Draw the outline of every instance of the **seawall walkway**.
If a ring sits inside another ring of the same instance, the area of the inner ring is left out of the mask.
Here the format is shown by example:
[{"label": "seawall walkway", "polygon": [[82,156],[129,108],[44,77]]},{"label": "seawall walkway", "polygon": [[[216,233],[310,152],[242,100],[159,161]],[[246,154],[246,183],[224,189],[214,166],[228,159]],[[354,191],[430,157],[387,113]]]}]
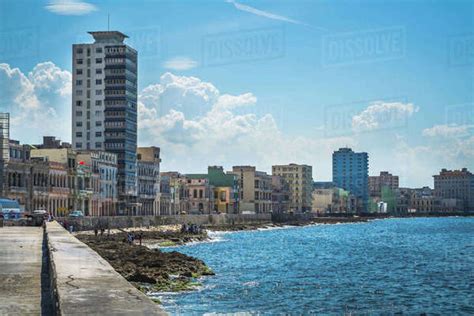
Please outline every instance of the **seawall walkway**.
[{"label": "seawall walkway", "polygon": [[51,222],[46,225],[46,230],[51,266],[51,272],[56,291],[57,313],[63,315],[166,315],[157,304],[137,289],[116,272],[111,265],[94,251],[70,234],[56,222]]},{"label": "seawall walkway", "polygon": [[41,280],[42,258],[42,250],[43,230],[38,227],[4,227],[0,229],[0,315],[41,315]]}]

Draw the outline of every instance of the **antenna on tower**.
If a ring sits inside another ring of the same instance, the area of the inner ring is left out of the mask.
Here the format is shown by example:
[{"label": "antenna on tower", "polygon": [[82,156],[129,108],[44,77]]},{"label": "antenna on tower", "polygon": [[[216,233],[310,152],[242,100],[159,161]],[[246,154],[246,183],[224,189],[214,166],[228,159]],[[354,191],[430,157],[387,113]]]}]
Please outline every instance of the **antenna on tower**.
[{"label": "antenna on tower", "polygon": [[110,14],[108,14],[108,31],[110,31]]}]

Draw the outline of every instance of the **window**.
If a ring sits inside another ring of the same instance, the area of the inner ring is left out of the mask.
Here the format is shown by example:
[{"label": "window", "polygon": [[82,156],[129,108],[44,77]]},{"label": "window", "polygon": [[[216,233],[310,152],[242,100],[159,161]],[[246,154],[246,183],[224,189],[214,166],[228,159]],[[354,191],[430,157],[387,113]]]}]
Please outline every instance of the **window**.
[{"label": "window", "polygon": [[78,100],[76,102],[76,106],[82,106],[82,101]]},{"label": "window", "polygon": [[76,116],[77,116],[81,117],[82,115],[82,111],[76,111]]},{"label": "window", "polygon": [[76,95],[78,96],[82,96],[82,90],[76,90]]},{"label": "window", "polygon": [[83,64],[83,59],[77,59],[76,62],[76,64],[81,65]]},{"label": "window", "polygon": [[77,121],[79,122],[76,122],[76,127],[82,127],[83,125],[81,121]]},{"label": "window", "polygon": [[102,74],[102,69],[98,69],[100,68],[96,69],[96,74]]},{"label": "window", "polygon": [[76,132],[76,137],[82,137],[82,132]]},{"label": "window", "polygon": [[95,111],[95,116],[100,116],[101,115],[101,111]]},{"label": "window", "polygon": [[102,132],[96,132],[95,135],[97,137],[102,137]]},{"label": "window", "polygon": [[199,198],[203,198],[203,190],[201,190],[203,189],[199,190]]},{"label": "window", "polygon": [[82,143],[78,142],[77,144],[76,142],[76,148],[82,148]]},{"label": "window", "polygon": [[98,85],[102,84],[102,80],[100,79],[96,79],[96,85]]},{"label": "window", "polygon": [[102,58],[96,58],[95,61],[97,64],[101,64],[102,62]]},{"label": "window", "polygon": [[102,126],[102,121],[96,121],[95,124],[95,126],[99,127]]},{"label": "window", "polygon": [[197,189],[194,189],[193,192],[193,197],[196,198],[197,198]]},{"label": "window", "polygon": [[101,47],[97,47],[99,48],[96,48],[96,53],[102,53],[102,51],[103,51]]},{"label": "window", "polygon": [[77,54],[82,54],[83,52],[83,48],[77,48],[76,51]]},{"label": "window", "polygon": [[96,148],[101,148],[102,147],[102,143],[100,142],[96,142],[95,145]]},{"label": "window", "polygon": [[101,106],[102,105],[102,101],[100,100],[96,100],[95,103],[96,106]]},{"label": "window", "polygon": [[76,69],[76,75],[82,75],[83,74],[83,70],[81,69]]},{"label": "window", "polygon": [[82,80],[76,80],[76,85],[78,86],[82,85]]},{"label": "window", "polygon": [[96,90],[95,94],[98,95],[102,95],[102,90]]}]

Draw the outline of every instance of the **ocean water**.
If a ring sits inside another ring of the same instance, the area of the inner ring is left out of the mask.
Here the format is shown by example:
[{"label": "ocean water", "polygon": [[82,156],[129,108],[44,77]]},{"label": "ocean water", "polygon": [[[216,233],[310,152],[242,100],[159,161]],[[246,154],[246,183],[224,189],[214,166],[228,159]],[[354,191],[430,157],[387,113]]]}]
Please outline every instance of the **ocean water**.
[{"label": "ocean water", "polygon": [[165,250],[176,250],[202,259],[215,271],[216,276],[201,278],[203,286],[197,291],[176,294],[166,293],[158,295],[167,311],[172,314],[195,315],[237,314],[242,315],[280,315],[284,314],[299,315],[315,314],[330,315],[418,315],[422,313],[444,315],[474,315],[474,218],[464,218],[450,217],[376,220],[368,223],[322,225],[253,231],[211,234],[215,242],[200,243]]}]

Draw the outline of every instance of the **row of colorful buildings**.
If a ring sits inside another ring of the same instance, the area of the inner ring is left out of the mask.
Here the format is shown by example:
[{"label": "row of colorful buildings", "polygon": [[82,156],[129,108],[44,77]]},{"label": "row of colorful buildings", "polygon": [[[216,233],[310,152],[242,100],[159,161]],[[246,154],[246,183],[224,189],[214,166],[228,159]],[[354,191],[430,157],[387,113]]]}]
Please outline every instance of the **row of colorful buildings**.
[{"label": "row of colorful buildings", "polygon": [[253,166],[235,166],[227,172],[221,166],[210,166],[205,174],[182,174],[178,172],[160,172],[160,147],[137,147],[136,168],[136,196],[125,210],[121,208],[119,199],[118,154],[99,150],[73,150],[70,144],[61,142],[54,137],[43,137],[43,144],[25,145],[18,141],[9,139],[2,152],[8,152],[1,158],[0,196],[6,198],[18,201],[25,211],[45,210],[56,216],[64,216],[75,210],[81,210],[86,216],[147,215],[208,214],[215,213],[236,213],[306,212],[311,210],[312,166],[294,164],[274,166],[272,175],[258,170]]},{"label": "row of colorful buildings", "polygon": [[44,137],[41,145],[22,145],[19,141],[9,140],[5,151],[9,154],[3,156],[0,177],[0,196],[6,198],[18,201],[25,211],[45,210],[56,216],[64,216],[74,210],[81,210],[86,216],[137,215],[156,215],[159,204],[160,149],[156,147],[138,147],[137,167],[138,171],[137,184],[138,195],[135,203],[128,213],[122,212],[118,209],[118,163],[116,154],[104,151],[74,151],[68,143],[62,143],[53,137]]},{"label": "row of colorful buildings", "polygon": [[347,156],[347,163],[337,155],[342,152],[345,157],[353,151],[344,147],[333,153],[333,182],[313,182],[311,166],[298,164],[278,165],[272,166],[272,174],[257,170],[255,166],[235,166],[226,172],[222,166],[210,166],[205,174],[184,174],[177,172],[160,172],[160,147],[137,147],[136,197],[126,213],[119,208],[118,187],[118,166],[116,154],[104,151],[74,151],[68,143],[62,143],[53,137],[44,137],[42,145],[23,145],[13,139],[8,142],[8,157],[3,159],[0,186],[0,196],[18,201],[25,211],[46,210],[57,216],[63,216],[74,210],[81,210],[86,216],[149,215],[207,214],[218,213],[244,214],[273,213],[295,213],[312,212],[320,215],[337,214],[382,213],[398,214],[472,211],[474,207],[474,175],[465,168],[460,170],[443,170],[434,177],[434,188],[404,188],[399,186],[399,177],[383,170],[378,176],[368,176],[368,156],[362,155],[360,161]]},{"label": "row of colorful buildings", "polygon": [[311,166],[298,164],[278,165],[272,166],[272,174],[257,170],[255,166],[235,166],[226,172],[222,166],[210,166],[205,174],[184,174],[177,172],[160,172],[160,147],[137,147],[137,196],[127,212],[120,211],[118,195],[118,167],[116,154],[104,151],[78,151],[52,137],[44,137],[42,145],[23,145],[13,139],[8,141],[8,159],[3,159],[0,187],[0,196],[18,201],[25,211],[46,210],[57,216],[64,216],[75,210],[80,210],[87,216],[148,215],[152,216],[163,215],[227,213],[231,214],[292,213],[314,212],[320,215],[339,214],[382,213],[399,214],[449,212],[464,212],[474,210],[474,175],[465,168],[460,170],[443,170],[434,177],[434,188],[405,188],[399,186],[399,177],[383,170],[378,176],[368,176],[366,158],[363,154],[361,161],[354,163],[354,159],[348,158],[349,164],[337,158],[338,152],[351,153],[350,149],[342,148],[334,152],[333,182],[313,182]]}]

